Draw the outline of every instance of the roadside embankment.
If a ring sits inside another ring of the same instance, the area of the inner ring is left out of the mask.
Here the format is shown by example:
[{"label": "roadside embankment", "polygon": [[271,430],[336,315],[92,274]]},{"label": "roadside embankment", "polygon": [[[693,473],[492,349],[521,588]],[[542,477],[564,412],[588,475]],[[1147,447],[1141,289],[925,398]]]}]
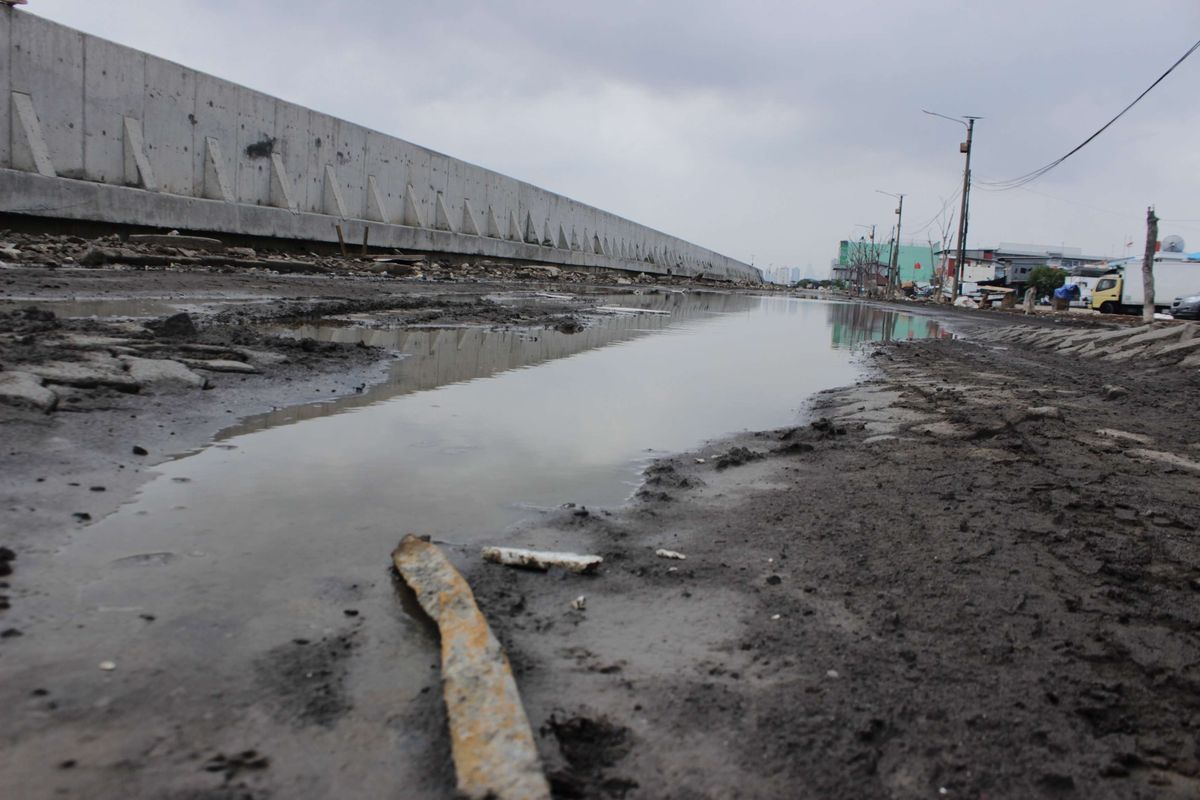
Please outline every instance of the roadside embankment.
[{"label": "roadside embankment", "polygon": [[[562,797],[1193,797],[1200,789],[1200,621],[1195,600],[1200,587],[1200,437],[1193,405],[1200,383],[1189,326],[1107,331],[1016,324],[980,331],[977,339],[886,343],[869,352],[874,374],[857,386],[821,395],[812,404],[813,421],[798,428],[745,435],[655,463],[631,507],[616,513],[567,507],[505,543],[600,553],[606,562],[596,577],[531,573],[478,564],[468,577],[511,658],[556,791]],[[661,547],[685,555],[682,560],[655,555]]]}]

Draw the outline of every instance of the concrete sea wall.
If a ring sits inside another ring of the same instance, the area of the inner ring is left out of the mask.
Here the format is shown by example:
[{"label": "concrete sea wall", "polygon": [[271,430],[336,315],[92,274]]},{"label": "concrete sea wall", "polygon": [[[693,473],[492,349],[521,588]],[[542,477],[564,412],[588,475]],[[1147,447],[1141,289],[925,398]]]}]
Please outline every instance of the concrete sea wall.
[{"label": "concrete sea wall", "polygon": [[759,272],[749,265],[530,184],[79,31],[0,4],[0,212],[58,218],[329,242],[337,240],[336,223],[351,241],[360,242],[367,227],[371,245],[730,280],[760,280]]}]

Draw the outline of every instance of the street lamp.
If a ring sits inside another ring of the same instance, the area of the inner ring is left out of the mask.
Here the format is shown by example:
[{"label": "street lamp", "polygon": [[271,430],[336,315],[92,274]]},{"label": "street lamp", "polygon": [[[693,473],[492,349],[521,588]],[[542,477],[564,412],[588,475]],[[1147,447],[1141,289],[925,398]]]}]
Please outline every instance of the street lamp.
[{"label": "street lamp", "polygon": [[941,118],[964,125],[967,129],[967,136],[965,142],[960,143],[960,152],[965,154],[965,161],[963,185],[957,240],[957,250],[956,265],[952,282],[952,303],[958,298],[959,278],[964,267],[968,222],[970,178],[970,163],[974,122],[982,117],[965,115],[961,117],[954,117],[922,109],[923,113]]}]

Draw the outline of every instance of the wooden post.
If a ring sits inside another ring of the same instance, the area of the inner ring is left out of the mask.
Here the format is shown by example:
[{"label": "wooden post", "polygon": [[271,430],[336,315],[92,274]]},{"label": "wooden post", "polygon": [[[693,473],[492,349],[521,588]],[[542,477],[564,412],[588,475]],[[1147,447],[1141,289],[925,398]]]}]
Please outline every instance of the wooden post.
[{"label": "wooden post", "polygon": [[1157,245],[1158,221],[1153,206],[1147,209],[1147,237],[1144,258],[1142,266],[1142,274],[1144,298],[1143,311],[1143,322],[1148,323],[1153,323],[1155,312],[1153,266]]},{"label": "wooden post", "polygon": [[341,255],[346,258],[348,254],[342,228],[340,224],[335,224],[335,228],[339,242]]}]

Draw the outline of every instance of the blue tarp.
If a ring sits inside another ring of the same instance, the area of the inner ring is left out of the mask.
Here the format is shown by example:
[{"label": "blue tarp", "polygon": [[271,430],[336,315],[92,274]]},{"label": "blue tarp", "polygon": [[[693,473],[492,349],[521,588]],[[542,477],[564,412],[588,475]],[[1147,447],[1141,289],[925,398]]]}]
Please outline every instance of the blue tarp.
[{"label": "blue tarp", "polygon": [[1054,290],[1054,297],[1061,300],[1076,300],[1080,299],[1081,294],[1079,286],[1074,284],[1067,284]]}]

